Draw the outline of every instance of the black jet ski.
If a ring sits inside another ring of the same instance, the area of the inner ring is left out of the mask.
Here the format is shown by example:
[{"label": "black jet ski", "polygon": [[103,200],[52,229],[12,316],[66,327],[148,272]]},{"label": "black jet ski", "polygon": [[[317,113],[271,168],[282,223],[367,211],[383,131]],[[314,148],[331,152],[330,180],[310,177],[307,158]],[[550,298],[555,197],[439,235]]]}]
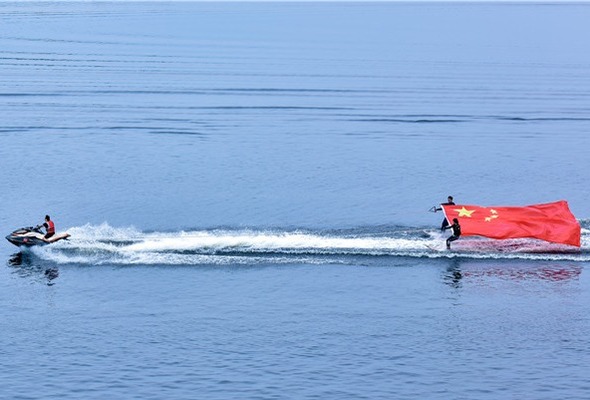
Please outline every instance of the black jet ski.
[{"label": "black jet ski", "polygon": [[16,230],[7,236],[6,239],[11,243],[17,246],[24,246],[29,247],[37,245],[46,245],[63,239],[67,239],[70,235],[67,233],[62,233],[56,234],[46,240],[43,233],[41,230],[41,226],[36,226],[34,227],[27,227]]}]

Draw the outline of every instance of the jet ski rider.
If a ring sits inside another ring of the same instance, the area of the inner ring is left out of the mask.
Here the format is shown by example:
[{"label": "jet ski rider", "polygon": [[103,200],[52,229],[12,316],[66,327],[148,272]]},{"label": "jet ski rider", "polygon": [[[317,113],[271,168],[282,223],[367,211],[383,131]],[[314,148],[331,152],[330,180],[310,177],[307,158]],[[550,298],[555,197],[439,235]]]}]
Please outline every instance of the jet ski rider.
[{"label": "jet ski rider", "polygon": [[55,226],[53,221],[51,221],[50,216],[46,214],[45,218],[45,222],[41,225],[46,229],[46,235],[45,233],[44,239],[46,240],[50,238],[55,235]]}]

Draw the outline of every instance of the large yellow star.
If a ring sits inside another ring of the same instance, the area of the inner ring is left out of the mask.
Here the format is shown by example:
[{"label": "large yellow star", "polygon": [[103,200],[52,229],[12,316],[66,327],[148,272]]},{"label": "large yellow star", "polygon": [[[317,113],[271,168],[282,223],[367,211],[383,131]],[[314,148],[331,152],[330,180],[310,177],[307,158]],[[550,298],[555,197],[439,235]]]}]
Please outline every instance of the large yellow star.
[{"label": "large yellow star", "polygon": [[464,207],[460,208],[462,209],[454,209],[454,211],[459,212],[458,217],[467,217],[471,218],[471,214],[476,211],[474,210],[468,210]]}]

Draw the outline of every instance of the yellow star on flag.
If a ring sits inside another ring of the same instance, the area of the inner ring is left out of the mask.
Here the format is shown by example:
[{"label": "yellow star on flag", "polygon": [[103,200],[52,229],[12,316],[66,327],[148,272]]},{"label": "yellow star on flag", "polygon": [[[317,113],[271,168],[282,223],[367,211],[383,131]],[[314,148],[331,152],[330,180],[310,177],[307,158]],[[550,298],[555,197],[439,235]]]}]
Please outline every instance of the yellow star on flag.
[{"label": "yellow star on flag", "polygon": [[454,211],[459,212],[458,217],[467,217],[471,218],[471,214],[476,211],[474,210],[468,210],[464,207],[460,208],[462,209],[454,209]]}]

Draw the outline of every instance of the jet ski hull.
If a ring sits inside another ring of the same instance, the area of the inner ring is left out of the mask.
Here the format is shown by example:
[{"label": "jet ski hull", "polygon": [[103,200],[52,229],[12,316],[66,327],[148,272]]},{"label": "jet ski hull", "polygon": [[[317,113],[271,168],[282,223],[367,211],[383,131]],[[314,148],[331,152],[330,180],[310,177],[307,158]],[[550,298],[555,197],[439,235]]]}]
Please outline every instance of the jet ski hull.
[{"label": "jet ski hull", "polygon": [[23,246],[27,247],[31,247],[36,245],[40,245],[38,246],[49,244],[43,240],[35,237],[25,237],[11,234],[6,236],[6,239],[11,243],[19,247]]},{"label": "jet ski hull", "polygon": [[24,247],[41,246],[56,242],[57,241],[68,238],[70,235],[67,233],[63,233],[57,234],[48,239],[45,239],[43,233],[39,229],[32,227],[18,229],[5,237],[11,243],[19,247]]}]

